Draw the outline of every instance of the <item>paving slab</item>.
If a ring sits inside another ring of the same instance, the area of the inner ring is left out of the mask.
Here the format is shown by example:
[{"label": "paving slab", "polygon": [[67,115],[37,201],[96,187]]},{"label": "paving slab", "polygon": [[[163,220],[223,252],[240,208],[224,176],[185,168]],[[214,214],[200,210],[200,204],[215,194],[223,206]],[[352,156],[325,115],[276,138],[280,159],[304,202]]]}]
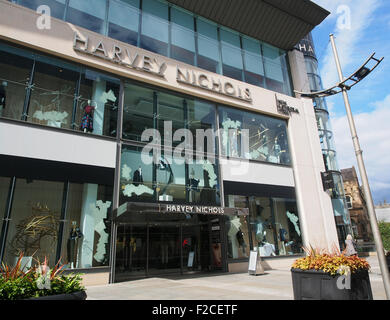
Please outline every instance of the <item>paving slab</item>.
[{"label": "paving slab", "polygon": [[[98,286],[91,286],[87,287],[87,300],[293,300],[293,294],[291,274],[290,269],[277,269],[275,270],[267,270],[265,274],[254,276],[247,273],[201,274],[202,275],[179,276],[156,277]],[[378,261],[376,256],[367,257],[367,260],[371,266],[370,277],[374,300],[384,300],[386,298]]]}]

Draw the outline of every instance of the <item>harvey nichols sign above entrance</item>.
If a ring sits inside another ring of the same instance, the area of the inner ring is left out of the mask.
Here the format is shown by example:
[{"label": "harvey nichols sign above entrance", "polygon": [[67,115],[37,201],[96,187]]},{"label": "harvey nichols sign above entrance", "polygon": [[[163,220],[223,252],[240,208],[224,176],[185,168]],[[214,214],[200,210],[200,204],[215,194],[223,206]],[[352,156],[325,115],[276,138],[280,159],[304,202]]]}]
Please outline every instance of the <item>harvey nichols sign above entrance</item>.
[{"label": "harvey nichols sign above entrance", "polygon": [[[121,44],[107,45],[101,40],[93,42],[87,37],[81,36],[77,33],[74,33],[73,48],[75,51],[94,56],[101,59],[132,69],[148,73],[161,78],[165,78],[165,73],[168,67],[166,62],[150,56],[134,47],[128,46]],[[195,87],[213,92],[247,102],[252,102],[251,91],[247,88],[243,88],[228,81],[217,75],[211,76],[202,72],[176,66],[176,82]]]}]

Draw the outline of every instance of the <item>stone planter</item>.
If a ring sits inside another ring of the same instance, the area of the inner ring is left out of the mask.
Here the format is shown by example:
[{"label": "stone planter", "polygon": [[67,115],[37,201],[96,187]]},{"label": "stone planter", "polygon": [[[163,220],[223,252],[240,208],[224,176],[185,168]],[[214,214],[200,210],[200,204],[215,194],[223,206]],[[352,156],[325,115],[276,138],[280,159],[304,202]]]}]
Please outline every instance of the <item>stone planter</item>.
[{"label": "stone planter", "polygon": [[367,270],[362,270],[352,274],[349,282],[344,276],[341,280],[339,275],[332,276],[322,271],[312,270],[307,270],[291,269],[294,295],[294,300],[373,300],[372,292],[370,282],[369,275]]},{"label": "stone planter", "polygon": [[43,296],[39,297],[35,297],[26,299],[27,300],[86,300],[87,295],[85,291],[76,291],[78,292],[64,294],[54,295]]}]

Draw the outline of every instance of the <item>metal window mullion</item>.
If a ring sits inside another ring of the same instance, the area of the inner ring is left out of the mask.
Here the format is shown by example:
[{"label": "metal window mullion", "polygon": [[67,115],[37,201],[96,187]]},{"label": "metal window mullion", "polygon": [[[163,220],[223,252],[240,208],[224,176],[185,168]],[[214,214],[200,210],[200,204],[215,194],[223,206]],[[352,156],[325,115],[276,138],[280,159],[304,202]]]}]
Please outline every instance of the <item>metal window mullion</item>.
[{"label": "metal window mullion", "polygon": [[172,6],[168,5],[168,55],[166,56],[171,57],[171,52],[172,38],[172,34],[171,17],[171,7]]},{"label": "metal window mullion", "polygon": [[13,202],[16,183],[16,178],[17,177],[13,176],[10,182],[6,208],[4,215],[3,223],[2,228],[0,239],[1,243],[0,244],[0,264],[1,262],[2,264],[5,251],[7,236],[10,221]]},{"label": "metal window mullion", "polygon": [[246,82],[245,71],[246,69],[245,56],[243,48],[242,36],[240,35],[239,34],[240,46],[242,59],[242,63],[243,67],[241,71],[242,75],[242,81],[245,82]]},{"label": "metal window mullion", "polygon": [[31,69],[30,76],[28,83],[27,82],[26,92],[23,109],[23,112],[21,120],[23,121],[27,121],[28,113],[29,109],[29,105],[31,97],[31,91],[33,90],[34,74],[35,76],[36,61],[34,57],[33,59],[33,64]]},{"label": "metal window mullion", "polygon": [[67,211],[68,200],[69,192],[69,188],[70,184],[68,180],[67,182],[64,183],[63,195],[62,202],[61,214],[59,224],[57,243],[56,258],[55,263],[59,262],[61,258],[62,248],[63,237]]},{"label": "metal window mullion", "polygon": [[142,1],[144,0],[140,0],[139,15],[139,23],[138,27],[137,42],[137,47],[140,47],[141,45],[141,40],[142,24]]},{"label": "metal window mullion", "polygon": [[74,98],[72,114],[72,118],[71,129],[76,130],[77,126],[76,125],[76,121],[77,109],[79,104],[80,94],[81,81],[83,69],[80,69],[79,78],[77,82],[76,87]]}]

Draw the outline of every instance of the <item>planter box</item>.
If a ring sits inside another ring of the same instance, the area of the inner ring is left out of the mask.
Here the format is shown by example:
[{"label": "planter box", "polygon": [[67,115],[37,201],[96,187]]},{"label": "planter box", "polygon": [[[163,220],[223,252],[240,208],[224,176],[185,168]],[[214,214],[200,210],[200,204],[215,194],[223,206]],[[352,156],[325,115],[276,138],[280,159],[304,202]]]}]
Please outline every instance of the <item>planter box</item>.
[{"label": "planter box", "polygon": [[373,300],[372,292],[369,277],[368,270],[363,270],[351,275],[350,284],[350,289],[338,289],[337,282],[340,276],[338,275],[332,276],[322,271],[291,269],[294,295],[294,300]]},{"label": "planter box", "polygon": [[25,300],[86,300],[87,295],[85,291],[77,291],[79,292],[70,293],[66,294],[52,295],[37,297],[29,298]]}]

